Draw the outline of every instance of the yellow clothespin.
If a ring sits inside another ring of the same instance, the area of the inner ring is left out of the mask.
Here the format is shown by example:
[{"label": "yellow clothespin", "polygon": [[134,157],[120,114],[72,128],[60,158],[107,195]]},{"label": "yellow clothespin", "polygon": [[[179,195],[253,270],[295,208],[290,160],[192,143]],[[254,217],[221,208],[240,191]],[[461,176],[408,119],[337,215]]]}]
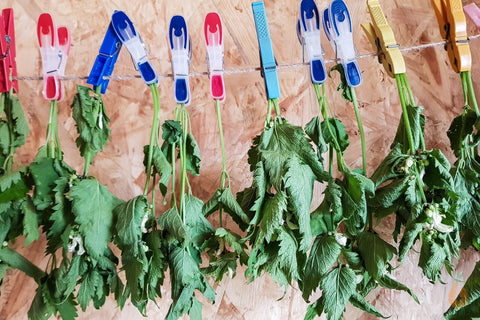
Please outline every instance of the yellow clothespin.
[{"label": "yellow clothespin", "polygon": [[377,50],[379,62],[382,63],[389,76],[395,77],[395,74],[401,74],[406,72],[405,62],[395,39],[394,34],[385,17],[379,2],[378,0],[368,0],[367,3],[372,21],[371,23],[362,24],[362,28],[373,46],[374,50]]},{"label": "yellow clothespin", "polygon": [[466,22],[466,18],[463,11],[462,0],[431,0],[439,25],[442,37],[446,39],[447,43],[444,47],[447,51],[453,68],[457,73],[471,70],[472,61],[470,48],[468,42]]}]

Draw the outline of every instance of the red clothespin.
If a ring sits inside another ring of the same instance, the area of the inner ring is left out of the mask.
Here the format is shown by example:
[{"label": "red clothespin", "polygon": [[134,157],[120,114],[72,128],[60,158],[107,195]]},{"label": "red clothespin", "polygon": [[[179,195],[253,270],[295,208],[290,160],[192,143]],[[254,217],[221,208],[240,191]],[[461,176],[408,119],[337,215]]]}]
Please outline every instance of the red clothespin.
[{"label": "red clothespin", "polygon": [[224,56],[223,37],[221,19],[217,13],[211,12],[205,17],[204,29],[207,52],[207,62],[210,75],[210,88],[212,97],[221,101],[225,101],[225,89],[223,77],[224,65]]},{"label": "red clothespin", "polygon": [[58,78],[64,76],[67,59],[69,54],[71,41],[69,32],[66,26],[56,27],[51,15],[47,13],[44,13],[39,16],[37,27],[37,33],[42,59],[44,84],[42,92],[46,100],[59,100],[63,97],[61,84]]},{"label": "red clothespin", "polygon": [[0,92],[10,92],[12,85],[17,93],[18,91],[18,84],[17,80],[11,80],[11,77],[15,77],[17,76],[15,43],[14,21],[13,10],[12,8],[2,10],[2,14],[0,17]]}]

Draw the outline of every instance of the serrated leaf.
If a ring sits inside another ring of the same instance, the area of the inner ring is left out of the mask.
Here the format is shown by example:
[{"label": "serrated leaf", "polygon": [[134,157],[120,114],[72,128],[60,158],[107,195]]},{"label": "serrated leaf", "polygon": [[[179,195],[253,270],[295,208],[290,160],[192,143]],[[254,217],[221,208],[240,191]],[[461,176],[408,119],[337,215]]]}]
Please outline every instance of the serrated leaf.
[{"label": "serrated leaf", "polygon": [[242,230],[246,229],[250,220],[236,200],[230,188],[228,186],[222,193],[219,198],[219,201],[222,205],[222,207],[232,218],[239,226]]},{"label": "serrated leaf", "polygon": [[313,190],[313,183],[315,178],[309,166],[302,163],[296,158],[291,158],[287,163],[287,170],[285,174],[285,186],[291,207],[292,211],[296,216],[302,238],[300,242],[299,250],[305,252],[310,248],[312,241],[312,237],[310,225],[310,212]]},{"label": "serrated leaf", "polygon": [[322,154],[328,151],[327,145],[323,136],[322,128],[321,124],[322,122],[319,116],[312,119],[304,128],[306,135],[312,140],[315,145],[317,149],[317,157],[322,164],[324,159],[323,160]]},{"label": "serrated leaf", "polygon": [[331,271],[322,279],[321,284],[325,301],[325,305],[324,309],[327,314],[327,320],[336,320],[340,319],[348,302],[355,291],[356,287],[356,277],[354,271],[345,266],[340,266]]},{"label": "serrated leaf", "polygon": [[338,71],[340,74],[340,79],[341,81],[338,87],[337,86],[337,91],[342,91],[342,98],[347,101],[353,102],[353,97],[351,89],[348,85],[346,78],[344,69],[342,64],[338,64],[333,67],[332,67],[328,73],[328,74],[331,79],[331,72],[334,71]]},{"label": "serrated leaf", "polygon": [[77,131],[79,135],[76,140],[76,144],[80,151],[81,156],[85,158],[86,162],[92,163],[94,156],[99,152],[103,150],[109,140],[109,135],[111,131],[108,126],[110,121],[106,113],[101,94],[98,94],[90,88],[78,85],[77,86],[78,93],[75,95],[71,106],[72,110],[72,116],[76,123]]},{"label": "serrated leaf", "polygon": [[112,210],[123,202],[111,194],[106,187],[102,185],[95,179],[85,179],[72,186],[70,196],[72,203],[72,211],[75,216],[75,222],[79,224],[79,230],[83,238],[85,247],[89,255],[96,257],[102,256],[108,248],[108,243],[111,238],[111,229],[113,217]]},{"label": "serrated leaf", "polygon": [[378,283],[383,287],[389,289],[405,291],[407,293],[419,304],[420,303],[418,299],[414,293],[406,286],[397,281],[387,274],[386,274],[381,277],[377,279]]},{"label": "serrated leaf", "polygon": [[190,195],[186,195],[185,198],[185,212],[186,210],[185,230],[188,237],[198,248],[202,247],[203,242],[215,231],[208,220],[204,216],[202,212],[203,203],[201,200]]},{"label": "serrated leaf", "polygon": [[0,203],[5,203],[14,200],[20,199],[24,197],[26,193],[30,190],[25,183],[23,178],[25,174],[26,168],[23,167],[18,170],[14,171],[7,172],[2,176],[0,178]]},{"label": "serrated leaf", "polygon": [[399,261],[403,261],[410,249],[418,238],[420,233],[423,229],[423,223],[416,223],[411,220],[407,222],[399,247]]},{"label": "serrated leaf", "polygon": [[366,312],[381,318],[387,318],[389,317],[384,317],[375,307],[366,301],[364,297],[356,292],[354,292],[350,298],[349,302],[354,306]]},{"label": "serrated leaf", "polygon": [[330,145],[335,146],[335,141],[339,143],[340,150],[336,150],[343,154],[349,145],[349,139],[348,134],[343,123],[339,119],[333,118],[329,118],[328,123],[325,121],[322,122],[322,134],[324,138],[326,143]]},{"label": "serrated leaf", "polygon": [[304,320],[313,320],[317,315],[320,316],[322,315],[324,308],[325,301],[324,300],[322,295],[319,299],[312,304],[308,306],[306,315],[305,316]]},{"label": "serrated leaf", "polygon": [[272,197],[265,201],[264,214],[260,228],[261,235],[267,242],[271,241],[273,235],[280,229],[284,222],[283,215],[287,208],[287,197],[283,192],[279,192]]},{"label": "serrated leaf", "polygon": [[[166,156],[162,153],[161,149],[157,146],[152,146],[152,165],[155,171],[151,174],[158,174],[160,177],[159,181],[158,181],[161,193],[165,197],[172,172],[172,167]],[[148,155],[149,146],[147,144],[144,148],[144,166],[147,167]],[[146,173],[147,169],[146,167]]]},{"label": "serrated leaf", "polygon": [[290,283],[290,279],[297,280],[299,277],[297,257],[297,253],[298,247],[294,237],[283,228],[281,228],[277,239],[279,241],[278,260],[280,266],[285,272]]},{"label": "serrated leaf", "polygon": [[397,252],[395,248],[379,237],[376,233],[365,231],[358,236],[358,247],[365,264],[365,268],[374,279],[377,279],[383,275],[387,270],[389,262]]},{"label": "serrated leaf", "polygon": [[149,205],[148,200],[145,196],[141,195],[121,204],[115,208],[113,212],[116,217],[116,224],[115,228],[116,232],[116,236],[121,245],[133,245],[142,239],[142,221],[147,213],[149,215]]},{"label": "serrated leaf", "polygon": [[320,236],[316,238],[309,255],[302,278],[302,291],[304,300],[307,302],[311,294],[319,285],[322,278],[335,264],[341,252],[341,248],[333,236]]},{"label": "serrated leaf", "polygon": [[422,237],[422,245],[418,267],[422,268],[424,275],[434,284],[439,278],[441,274],[441,269],[444,263],[448,258],[445,251],[437,242],[428,240],[424,234]]},{"label": "serrated leaf", "polygon": [[188,133],[186,139],[186,169],[194,175],[198,176],[200,172],[200,164],[201,160],[200,155],[200,150],[197,143],[195,139],[191,133]]},{"label": "serrated leaf", "polygon": [[22,206],[22,212],[24,216],[23,221],[23,234],[26,235],[25,246],[30,244],[39,238],[39,228],[38,224],[36,211],[31,198],[26,198],[22,203],[21,208]]},{"label": "serrated leaf", "polygon": [[[408,105],[406,107],[408,120],[409,120],[413,141],[413,146],[415,151],[421,148],[421,142],[424,134],[425,116],[422,114],[423,108],[418,106]],[[403,153],[408,153],[409,149],[410,149],[408,136],[403,114],[401,115],[400,121],[394,141],[391,146],[391,150],[398,144],[400,144]]]},{"label": "serrated leaf", "polygon": [[[13,95],[9,93],[3,93],[4,99],[4,108],[5,118],[6,122],[10,124],[12,131],[8,130],[9,143],[6,149],[4,145],[3,149],[5,154],[14,153],[17,148],[25,144],[26,137],[28,136],[30,132],[26,118],[18,98]],[[12,149],[5,152],[8,148]],[[2,131],[2,135],[6,134]]]},{"label": "serrated leaf", "polygon": [[427,187],[432,188],[453,189],[453,179],[450,173],[451,168],[450,164],[448,160],[441,151],[437,150],[432,150],[423,153],[427,155],[428,165],[425,166],[425,175],[423,176],[423,180]]},{"label": "serrated leaf", "polygon": [[165,212],[158,218],[158,222],[163,230],[171,237],[181,242],[186,236],[186,231],[181,218],[178,211],[176,207],[173,207]]}]

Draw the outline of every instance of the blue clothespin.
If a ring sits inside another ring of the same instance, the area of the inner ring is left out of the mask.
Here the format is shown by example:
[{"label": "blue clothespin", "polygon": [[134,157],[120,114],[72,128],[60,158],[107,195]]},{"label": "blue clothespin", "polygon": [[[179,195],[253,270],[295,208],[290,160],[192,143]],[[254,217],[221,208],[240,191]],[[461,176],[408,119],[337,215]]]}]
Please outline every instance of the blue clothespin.
[{"label": "blue clothespin", "polygon": [[280,98],[280,90],[276,65],[276,61],[274,57],[272,45],[263,1],[253,2],[252,6],[259,45],[262,71],[265,82],[267,96],[269,99]]},{"label": "blue clothespin", "polygon": [[302,0],[300,7],[300,16],[297,22],[297,33],[299,40],[302,45],[304,54],[304,62],[306,57],[310,64],[311,78],[312,82],[320,84],[326,81],[327,73],[323,56],[324,52],[320,40],[320,18],[317,6],[313,0]]},{"label": "blue clothespin", "polygon": [[172,57],[172,68],[174,80],[174,95],[177,103],[184,104],[189,104],[190,100],[189,73],[191,53],[191,42],[187,27],[185,20],[182,16],[177,15],[171,18],[169,29],[169,40]]},{"label": "blue clothespin", "polygon": [[97,86],[101,86],[101,93],[105,94],[109,81],[109,79],[104,79],[104,77],[109,77],[112,73],[120,51],[122,45],[115,32],[111,23],[110,23],[108,27],[103,41],[98,54],[88,78],[86,83],[93,85],[95,90]]},{"label": "blue clothespin", "polygon": [[158,83],[158,78],[151,64],[148,59],[148,54],[145,46],[139,34],[138,35],[132,22],[126,14],[122,11],[116,11],[112,16],[111,24],[118,38],[130,53],[132,60],[136,69],[138,69],[143,79],[147,85]]},{"label": "blue clothespin", "polygon": [[336,53],[336,56],[340,63],[343,65],[347,82],[350,87],[355,87],[360,85],[363,80],[362,74],[356,59],[357,56],[355,47],[353,43],[352,28],[350,16],[347,6],[343,0],[333,0],[330,5],[329,8],[325,9],[323,15],[323,24],[326,35]]}]

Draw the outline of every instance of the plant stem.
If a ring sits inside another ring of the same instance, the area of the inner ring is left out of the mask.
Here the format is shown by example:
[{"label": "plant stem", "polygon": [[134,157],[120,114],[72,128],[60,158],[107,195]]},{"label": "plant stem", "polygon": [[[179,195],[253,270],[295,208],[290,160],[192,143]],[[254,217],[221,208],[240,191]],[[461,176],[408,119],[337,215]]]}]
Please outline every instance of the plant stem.
[{"label": "plant stem", "polygon": [[0,93],[0,118],[2,117],[4,110],[5,102],[7,93]]},{"label": "plant stem", "polygon": [[57,147],[60,148],[59,143],[57,146],[57,142],[56,137],[59,135],[56,133],[57,129],[56,118],[57,110],[57,102],[56,100],[52,100],[51,102],[49,120],[47,128],[47,137],[46,141],[47,151],[47,155],[48,157],[53,159],[57,158]]},{"label": "plant stem", "polygon": [[469,96],[469,100],[471,105],[478,116],[480,113],[479,108],[477,103],[473,86],[471,74],[471,71],[467,71],[465,76],[467,84]]},{"label": "plant stem", "polygon": [[[220,189],[222,192],[225,188],[226,176],[227,178],[228,174],[226,170],[226,162],[225,149],[222,124],[221,115],[220,103],[218,99],[215,100],[216,104],[216,109],[218,125],[219,129],[220,141],[222,153],[222,169],[220,185]],[[218,212],[219,210],[219,223],[220,227],[223,227],[223,209],[221,203]]]},{"label": "plant stem", "polygon": [[187,136],[189,127],[188,118],[188,114],[184,107],[184,104],[181,104],[180,111],[177,115],[180,118],[176,120],[180,120],[182,129],[182,140],[179,145],[179,149],[181,168],[180,167],[181,172],[180,179],[180,209],[182,213],[182,220],[185,224],[186,219],[185,204],[185,193],[187,174],[187,163],[186,150]]},{"label": "plant stem", "polygon": [[362,152],[362,164],[363,174],[366,175],[367,173],[366,146],[365,137],[365,135],[363,126],[359,110],[358,102],[356,96],[355,91],[353,87],[350,87],[354,108],[355,114],[356,117],[360,135]]},{"label": "plant stem", "polygon": [[276,114],[276,116],[280,116],[281,114],[279,105],[278,100],[279,99],[276,98],[272,99],[274,106]]},{"label": "plant stem", "polygon": [[11,267],[19,270],[23,272],[27,275],[34,279],[38,284],[40,281],[46,274],[40,269],[20,254],[14,250],[13,250],[8,247],[0,248],[0,259]]},{"label": "plant stem", "polygon": [[332,176],[333,170],[333,163],[334,151],[333,153],[334,149],[333,146],[330,145],[329,148],[329,175]]},{"label": "plant stem", "polygon": [[172,164],[172,185],[171,202],[171,206],[172,208],[177,205],[176,204],[175,186],[176,176],[176,146],[175,142],[172,146],[171,154]]},{"label": "plant stem", "polygon": [[406,104],[407,104],[405,95],[403,82],[402,79],[402,74],[397,74],[396,73],[395,78],[397,82],[397,88],[399,93],[400,101],[402,109],[402,114],[405,126],[407,133],[409,144],[410,153],[413,154],[416,152],[413,140],[413,136],[411,130],[410,122],[408,118],[408,116]]},{"label": "plant stem", "polygon": [[265,122],[264,127],[267,127],[268,123],[269,124],[271,120],[272,103],[272,99],[268,99],[267,108],[267,113]]},{"label": "plant stem", "polygon": [[[154,113],[149,145],[147,163],[147,171],[146,182],[143,194],[145,196],[147,195],[149,187],[151,175],[151,170],[153,154],[153,150],[155,143],[158,139],[160,119],[159,115],[160,113],[160,106],[159,101],[158,88],[156,84],[151,84],[150,87],[152,93],[154,108]],[[154,200],[152,198],[152,203]]]}]

